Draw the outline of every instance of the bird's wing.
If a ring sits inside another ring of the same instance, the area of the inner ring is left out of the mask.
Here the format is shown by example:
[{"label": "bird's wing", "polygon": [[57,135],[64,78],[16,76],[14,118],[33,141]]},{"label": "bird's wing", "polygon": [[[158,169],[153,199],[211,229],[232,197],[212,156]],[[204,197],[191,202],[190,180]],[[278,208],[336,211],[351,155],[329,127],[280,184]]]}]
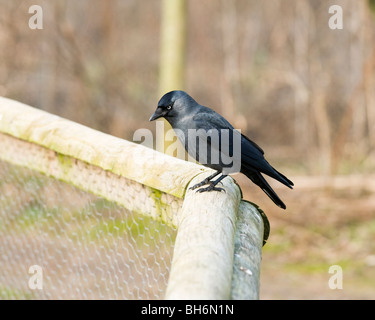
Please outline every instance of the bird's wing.
[{"label": "bird's wing", "polygon": [[[213,141],[213,138],[207,138],[207,134],[204,132],[198,133],[198,136],[200,145],[206,141],[212,156],[210,161],[211,167],[214,162],[212,159],[216,159],[220,158],[220,163],[219,167],[226,168],[226,172],[233,173],[238,172],[243,170],[244,166],[253,168],[260,171],[265,168],[268,164],[264,158],[262,149],[256,144],[236,130],[233,127],[227,120],[212,110],[208,110],[207,112],[198,113],[193,117],[195,129],[204,129],[207,133],[211,130],[218,130],[218,135],[219,137],[217,141]],[[202,150],[200,146],[199,151]]]},{"label": "bird's wing", "polygon": [[[229,149],[224,148],[229,151],[231,155],[233,151],[233,141],[235,141],[234,137],[238,137],[239,141],[241,141],[241,157],[245,157],[249,162],[258,161],[264,158],[264,151],[254,142],[233,128],[233,126],[223,117],[212,110],[209,109],[208,112],[198,113],[193,117],[194,122],[197,129],[203,129],[207,131],[212,129],[221,130],[225,129],[231,131],[229,132],[235,136],[230,135],[229,144]],[[256,164],[253,165],[256,167]],[[221,138],[220,141],[221,144]]]},{"label": "bird's wing", "polygon": [[[214,129],[219,129],[217,130],[226,129],[235,130],[231,124],[223,117],[214,111],[209,108],[206,112],[202,113],[197,113],[193,118],[198,128],[204,128],[205,130]],[[242,138],[241,140],[242,144],[248,144],[252,147],[250,151],[264,155],[264,151],[254,142],[247,137],[241,133]]]},{"label": "bird's wing", "polygon": [[233,150],[233,134],[239,134],[239,132],[235,131],[232,125],[223,117],[212,110],[207,108],[204,112],[201,112],[194,115],[193,120],[196,131],[202,129],[207,132],[213,131],[217,130],[219,140],[214,143],[213,141],[214,135],[210,137],[206,135],[202,132],[198,131],[197,134],[200,140],[207,139],[207,143],[213,148],[217,148],[221,149],[220,147],[222,144],[222,133],[226,131],[229,136],[228,142],[223,149],[225,154],[227,149],[230,154]]},{"label": "bird's wing", "polygon": [[[226,129],[230,132],[229,139],[222,139],[223,135],[219,133],[219,141],[215,144],[206,136],[198,134],[200,141],[206,139],[207,143],[215,151],[228,159],[232,159],[238,164],[240,163],[241,172],[245,173],[255,170],[266,174],[286,185],[290,187],[294,184],[283,175],[273,168],[264,157],[264,151],[254,142],[233,128],[233,126],[224,118],[209,108],[208,111],[198,113],[193,117],[195,129],[203,129],[207,131],[212,129],[221,130]],[[241,141],[240,145],[241,147],[240,152],[232,142]],[[240,154],[240,157],[235,155]]]},{"label": "bird's wing", "polygon": [[[195,130],[196,130],[195,134],[197,138],[197,144],[199,144],[199,148],[194,147],[190,148],[189,154],[196,153],[196,158],[200,163],[205,164],[201,161],[203,157],[206,158],[210,167],[214,168],[213,164],[218,164],[223,158],[228,159],[233,152],[233,134],[240,134],[236,132],[235,133],[232,125],[225,119],[214,111],[208,108],[202,107],[199,113],[197,113],[193,116],[192,123]],[[202,156],[205,150],[207,150],[206,156]],[[226,135],[228,139],[222,139]],[[225,163],[230,163],[230,158],[229,161]],[[218,165],[217,168],[222,167]]]},{"label": "bird's wing", "polygon": [[219,129],[217,130],[226,129],[234,129],[232,125],[223,117],[211,109],[205,108],[205,110],[201,112],[196,113],[193,117],[194,122],[196,126],[196,129],[206,129],[204,130],[213,129]]},{"label": "bird's wing", "polygon": [[248,143],[249,143],[254,147],[257,149],[258,149],[259,153],[260,151],[263,156],[264,154],[264,152],[262,148],[253,141],[249,139],[249,138],[242,134],[242,136],[243,140],[244,140]]}]

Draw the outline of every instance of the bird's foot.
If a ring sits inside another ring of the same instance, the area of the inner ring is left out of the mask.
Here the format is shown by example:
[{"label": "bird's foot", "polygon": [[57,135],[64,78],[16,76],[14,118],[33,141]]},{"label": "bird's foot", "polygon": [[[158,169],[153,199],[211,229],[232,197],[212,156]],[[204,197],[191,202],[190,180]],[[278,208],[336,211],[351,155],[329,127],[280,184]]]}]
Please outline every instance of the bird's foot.
[{"label": "bird's foot", "polygon": [[199,183],[189,188],[190,190],[194,190],[208,184],[211,181],[207,178],[205,179]]},{"label": "bird's foot", "polygon": [[[212,182],[211,179],[212,179],[221,173],[220,171],[216,171],[216,172],[209,176],[199,183],[189,188],[190,190],[194,190],[208,184],[215,186],[218,183],[216,182]],[[221,177],[215,181],[220,181],[222,179]]]},{"label": "bird's foot", "polygon": [[217,187],[215,186],[219,183],[223,184],[221,182],[222,178],[223,180],[226,176],[227,175],[223,175],[216,180],[214,181],[212,181],[210,180],[217,176],[217,175],[221,173],[218,170],[217,172],[210,176],[205,179],[199,183],[189,188],[190,190],[194,190],[201,187],[205,185],[209,185],[208,187],[199,189],[195,192],[200,192],[200,193],[204,192],[217,191],[221,192],[222,191],[226,192],[225,189]]},{"label": "bird's foot", "polygon": [[223,188],[217,187],[213,184],[210,184],[208,187],[199,189],[195,192],[203,193],[201,192],[219,191],[219,192],[223,191],[225,192],[227,191]]}]

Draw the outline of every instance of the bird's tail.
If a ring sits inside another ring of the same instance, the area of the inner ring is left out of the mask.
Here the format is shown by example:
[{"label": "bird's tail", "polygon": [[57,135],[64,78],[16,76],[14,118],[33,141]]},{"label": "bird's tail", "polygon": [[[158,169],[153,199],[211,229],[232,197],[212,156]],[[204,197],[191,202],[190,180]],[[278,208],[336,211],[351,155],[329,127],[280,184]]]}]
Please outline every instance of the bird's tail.
[{"label": "bird's tail", "polygon": [[[291,189],[293,189],[294,183],[284,175],[278,171],[274,168],[272,166],[272,168],[277,174],[278,175],[283,179],[279,180],[281,179],[276,179],[281,182],[285,185]],[[285,181],[280,181],[283,180]]]},{"label": "bird's tail", "polygon": [[244,173],[248,178],[252,180],[252,182],[259,186],[268,196],[276,205],[283,209],[286,209],[286,205],[283,202],[278,196],[265,179],[259,172],[254,171],[252,172],[244,172]]}]

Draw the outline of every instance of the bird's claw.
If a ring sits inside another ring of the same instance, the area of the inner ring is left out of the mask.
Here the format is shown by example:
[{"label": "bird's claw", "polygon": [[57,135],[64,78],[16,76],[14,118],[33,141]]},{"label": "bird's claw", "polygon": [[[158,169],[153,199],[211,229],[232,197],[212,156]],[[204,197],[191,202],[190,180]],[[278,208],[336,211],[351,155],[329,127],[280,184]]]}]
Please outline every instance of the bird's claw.
[{"label": "bird's claw", "polygon": [[198,189],[196,192],[202,193],[203,192],[217,191],[221,192],[222,191],[226,192],[226,190],[224,188],[216,187],[212,185],[209,186],[205,188]]},{"label": "bird's claw", "polygon": [[196,184],[193,186],[188,189],[190,190],[194,190],[205,185],[209,183],[210,182],[205,180],[201,182],[197,184]]}]

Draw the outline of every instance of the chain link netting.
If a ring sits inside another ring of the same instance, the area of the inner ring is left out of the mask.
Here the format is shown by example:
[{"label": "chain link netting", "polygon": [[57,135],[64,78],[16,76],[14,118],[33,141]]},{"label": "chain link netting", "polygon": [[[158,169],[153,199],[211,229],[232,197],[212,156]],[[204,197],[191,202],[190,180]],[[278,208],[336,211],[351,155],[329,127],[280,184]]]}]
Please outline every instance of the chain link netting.
[{"label": "chain link netting", "polygon": [[[63,182],[26,168],[0,161],[0,299],[162,299],[166,289],[171,262],[176,230],[162,222],[124,208],[112,202],[83,191]],[[33,275],[29,268],[36,265],[42,268],[42,289],[32,288],[30,282]],[[156,207],[159,200],[155,197]],[[135,195],[134,201],[138,201]]]}]

